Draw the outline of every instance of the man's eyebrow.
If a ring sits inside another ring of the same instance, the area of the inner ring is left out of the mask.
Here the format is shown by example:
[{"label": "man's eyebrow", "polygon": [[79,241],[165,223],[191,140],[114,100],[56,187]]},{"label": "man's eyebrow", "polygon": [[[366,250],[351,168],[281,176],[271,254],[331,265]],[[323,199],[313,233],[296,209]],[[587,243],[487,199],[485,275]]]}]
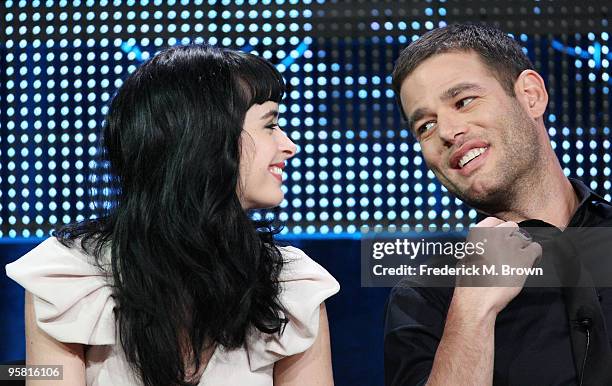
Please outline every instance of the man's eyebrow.
[{"label": "man's eyebrow", "polygon": [[260,120],[264,120],[270,118],[270,117],[274,117],[278,116],[279,113],[278,110],[270,110],[260,117]]},{"label": "man's eyebrow", "polygon": [[[444,91],[440,96],[440,100],[444,102],[454,98],[463,92],[468,91],[483,91],[484,89],[480,86],[475,83],[463,82],[465,83],[460,83]],[[422,107],[418,107],[408,118],[408,128],[412,129],[413,125],[427,115],[431,113],[429,109]]]},{"label": "man's eyebrow", "polygon": [[484,89],[480,86],[476,84],[472,83],[464,82],[465,83],[460,83],[444,91],[440,96],[440,100],[447,101],[454,98],[461,93],[467,91],[483,91]]},{"label": "man's eyebrow", "polygon": [[407,122],[408,126],[408,127],[411,131],[413,128],[414,123],[420,120],[425,116],[429,114],[430,114],[430,110],[426,108],[417,108],[408,118]]},{"label": "man's eyebrow", "polygon": [[[484,91],[484,88],[474,83],[464,82],[465,83],[460,83],[444,91],[440,96],[440,100],[447,101],[454,98],[461,93],[467,91],[476,91],[480,92]],[[409,129],[413,129],[414,123],[420,120],[427,115],[432,114],[430,110],[426,108],[418,108],[408,117],[407,122]]]}]

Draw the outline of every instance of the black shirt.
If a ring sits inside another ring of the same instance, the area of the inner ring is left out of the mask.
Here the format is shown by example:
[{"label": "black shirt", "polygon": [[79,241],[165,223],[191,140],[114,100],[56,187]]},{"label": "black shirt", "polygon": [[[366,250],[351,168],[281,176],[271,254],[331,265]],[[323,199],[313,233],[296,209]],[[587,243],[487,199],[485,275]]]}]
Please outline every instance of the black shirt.
[{"label": "black shirt", "polygon": [[[525,287],[497,316],[495,327],[495,349],[493,383],[497,386],[560,385],[576,385],[580,383],[580,375],[584,373],[581,385],[612,385],[612,351],[608,331],[612,331],[612,288],[551,288]],[[453,288],[410,287],[398,285],[391,292],[386,306],[384,351],[385,355],[385,385],[390,386],[424,385],[429,375],[437,348],[443,333],[445,320],[453,293]],[[571,179],[580,202],[567,227],[612,227],[612,205],[586,187],[581,181]],[[522,227],[539,226],[553,226],[538,220],[529,220],[518,224]],[[535,241],[541,242],[541,235],[532,235]],[[612,252],[612,234],[608,251]],[[561,234],[560,230],[552,228],[554,232]],[[590,344],[587,349],[587,333]]]}]

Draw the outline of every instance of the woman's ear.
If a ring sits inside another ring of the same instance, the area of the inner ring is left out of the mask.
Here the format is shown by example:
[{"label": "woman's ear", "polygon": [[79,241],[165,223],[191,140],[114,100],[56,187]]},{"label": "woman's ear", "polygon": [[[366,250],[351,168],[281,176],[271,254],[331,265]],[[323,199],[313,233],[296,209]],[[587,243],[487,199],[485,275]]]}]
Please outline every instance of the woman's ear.
[{"label": "woman's ear", "polygon": [[521,103],[532,118],[538,118],[542,117],[546,109],[548,101],[548,95],[545,84],[543,79],[536,71],[528,69],[520,73],[515,83],[515,94],[520,103]]}]

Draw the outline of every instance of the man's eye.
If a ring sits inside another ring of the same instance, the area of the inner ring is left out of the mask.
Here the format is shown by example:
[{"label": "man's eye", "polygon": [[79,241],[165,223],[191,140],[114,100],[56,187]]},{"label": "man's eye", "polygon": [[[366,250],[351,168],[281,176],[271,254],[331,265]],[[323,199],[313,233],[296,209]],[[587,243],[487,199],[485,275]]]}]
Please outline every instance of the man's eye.
[{"label": "man's eye", "polygon": [[434,121],[428,121],[422,125],[417,129],[417,133],[418,135],[422,135],[424,134],[435,127],[436,122]]},{"label": "man's eye", "polygon": [[457,105],[456,103],[457,108],[461,108],[465,107],[471,103],[475,98],[476,97],[466,97],[468,98],[464,98],[457,102]]}]

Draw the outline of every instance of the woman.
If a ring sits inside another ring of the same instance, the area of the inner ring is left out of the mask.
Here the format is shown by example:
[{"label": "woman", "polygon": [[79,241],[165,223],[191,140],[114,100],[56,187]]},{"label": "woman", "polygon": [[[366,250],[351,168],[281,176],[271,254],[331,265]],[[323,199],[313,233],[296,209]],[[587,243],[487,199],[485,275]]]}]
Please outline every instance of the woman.
[{"label": "woman", "polygon": [[66,227],[6,269],[9,276],[26,288],[27,364],[64,364],[64,384],[111,385],[333,385],[326,313],[322,301],[338,291],[338,284],[328,273],[295,247],[276,248],[271,223],[250,221],[248,209],[275,207],[282,201],[281,179],[285,161],[295,155],[296,147],[278,126],[278,104],[284,92],[284,81],[272,65],[257,56],[203,45],[189,45],[167,49],[139,68],[125,81],[110,105],[104,131],[104,148],[117,195],[107,216]]}]

